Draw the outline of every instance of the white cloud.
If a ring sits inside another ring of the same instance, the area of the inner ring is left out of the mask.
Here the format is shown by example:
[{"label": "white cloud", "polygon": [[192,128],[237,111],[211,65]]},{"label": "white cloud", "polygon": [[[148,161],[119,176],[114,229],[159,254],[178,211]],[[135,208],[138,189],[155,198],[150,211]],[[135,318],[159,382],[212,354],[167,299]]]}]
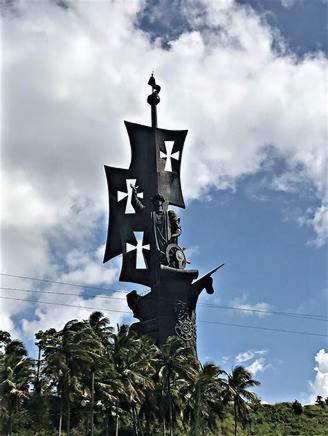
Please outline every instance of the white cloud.
[{"label": "white cloud", "polygon": [[[118,291],[112,294],[113,299],[108,299],[106,294],[100,294],[95,297],[89,298],[78,295],[74,296],[70,295],[62,296],[56,296],[55,302],[64,305],[50,305],[39,303],[34,307],[35,311],[35,319],[31,320],[25,319],[22,322],[22,332],[27,337],[32,337],[36,331],[51,328],[62,329],[65,324],[70,320],[75,319],[87,319],[91,313],[97,310],[102,311],[110,320],[112,326],[116,327],[116,323],[131,322],[132,317],[126,302],[126,293]],[[54,301],[54,298],[43,295],[40,299],[42,301]]]},{"label": "white cloud", "polygon": [[[0,314],[1,312],[0,321],[0,329],[5,331],[10,332],[13,338],[21,338],[21,332],[18,326],[13,322],[13,317],[18,314],[32,309],[32,305],[31,303],[13,299],[13,294],[11,291],[9,298],[11,299],[0,299]],[[21,295],[15,295],[14,299],[15,298],[22,299]],[[1,291],[0,296],[3,297],[7,296]]]},{"label": "white cloud", "polygon": [[[128,119],[135,122],[148,123],[149,116],[146,98],[149,92],[146,82],[150,72],[154,69],[162,88],[159,110],[159,126],[190,129],[185,148],[183,170],[183,187],[187,198],[202,198],[210,187],[221,189],[232,187],[245,175],[257,173],[273,148],[277,156],[288,162],[289,171],[301,167],[303,177],[315,186],[318,198],[324,201],[325,183],[325,104],[324,75],[327,62],[323,54],[318,53],[300,60],[290,53],[278,54],[271,47],[276,34],[249,8],[245,8],[230,0],[224,2],[202,1],[183,1],[181,11],[193,30],[186,31],[169,44],[169,49],[163,49],[159,41],[151,42],[147,34],[136,28],[136,18],[144,3],[140,1],[118,2],[72,2],[67,10],[47,0],[40,2],[17,1],[13,12],[9,7],[2,20],[2,40],[3,166],[4,194],[2,202],[4,232],[2,243],[4,271],[26,275],[111,284],[115,277],[115,264],[102,266],[95,254],[100,240],[105,241],[107,209],[107,193],[102,164],[127,167],[129,158],[128,140],[122,121]],[[323,209],[314,212],[312,225],[321,241],[324,229]],[[268,308],[264,302],[254,306],[246,304],[246,308]],[[76,249],[86,261],[80,266]]]},{"label": "white cloud", "polygon": [[316,235],[315,239],[314,239],[309,242],[317,247],[322,247],[328,240],[328,205],[323,204],[315,210],[307,209],[304,214],[297,217],[297,221],[300,226],[310,226],[314,228]]},{"label": "white cloud", "polygon": [[[90,298],[82,294],[84,289],[56,283],[44,285],[44,282],[30,281],[13,277],[2,277],[2,286],[14,289],[1,291],[1,296],[9,296],[15,300],[1,299],[1,315],[0,328],[11,332],[16,337],[28,336],[32,337],[35,331],[51,327],[60,328],[70,319],[77,318],[86,318],[95,310],[101,310],[116,309],[112,312],[107,312],[114,326],[129,316],[116,310],[130,312],[125,299],[126,293],[115,292],[110,294],[115,299],[101,299],[105,294]],[[112,285],[118,271],[116,267],[106,268],[101,264],[99,247],[93,256],[81,251],[74,249],[68,252],[66,258],[62,259],[63,265],[67,265],[69,272],[56,276],[56,281],[64,283],[82,284],[93,286],[105,286]],[[24,316],[22,322],[15,326],[12,320],[13,316],[18,314]],[[30,289],[46,293],[24,293],[14,290],[15,288],[22,289]],[[29,314],[34,313],[34,318],[24,319],[28,308]],[[38,303],[38,300],[54,303],[49,305]],[[62,293],[65,295],[53,294],[45,294],[49,292]],[[35,301],[33,302],[24,302],[23,299]],[[65,304],[82,307],[75,307],[65,306]],[[94,293],[99,293],[99,290],[94,290]],[[66,294],[76,294],[76,296]],[[38,273],[37,277],[42,276]]]},{"label": "white cloud", "polygon": [[268,303],[262,302],[251,304],[247,302],[247,294],[243,294],[241,297],[237,297],[232,300],[231,305],[241,310],[238,312],[242,315],[247,316],[257,316],[260,318],[267,316],[271,315],[270,314],[265,312],[270,311],[271,307]]},{"label": "white cloud", "polygon": [[249,365],[244,368],[251,372],[252,376],[255,376],[257,373],[262,372],[266,369],[272,365],[268,364],[265,356],[268,351],[266,350],[246,350],[248,351],[241,352],[235,356],[234,361],[236,365],[244,365],[247,361]]},{"label": "white cloud", "polygon": [[249,351],[242,352],[238,354],[235,358],[235,362],[238,364],[243,363],[250,360],[259,355],[262,355],[267,353],[267,351],[265,350],[259,350],[255,351],[251,350],[247,350]]},{"label": "white cloud", "polygon": [[102,258],[104,250],[104,245],[101,245],[95,252],[95,256],[90,256],[87,252],[83,252],[81,249],[75,248],[68,252],[66,256],[66,263],[69,268],[69,272],[61,274],[60,281],[72,283],[78,283],[88,285],[95,285],[99,286],[101,285],[112,284],[117,277],[118,273],[118,269],[111,265],[111,268],[105,268],[102,264]]},{"label": "white cloud", "polygon": [[328,238],[328,205],[323,205],[317,209],[314,214],[312,222],[315,231],[317,235],[317,237],[315,241],[316,245],[320,247],[321,246],[327,242]]},{"label": "white cloud", "polygon": [[312,404],[315,400],[317,395],[320,395],[324,397],[328,397],[328,353],[325,349],[321,349],[315,356],[315,361],[317,362],[317,366],[314,369],[316,372],[315,378],[313,382],[310,382],[310,386],[312,393],[310,397],[310,401]]},{"label": "white cloud", "polygon": [[247,370],[251,372],[252,376],[255,376],[257,373],[262,372],[266,369],[269,365],[266,364],[266,360],[264,357],[260,357],[260,358],[254,360],[250,365],[246,367]]},{"label": "white cloud", "polygon": [[304,187],[304,183],[306,182],[306,178],[302,172],[302,171],[297,172],[296,170],[294,171],[286,172],[279,176],[275,176],[272,181],[271,188],[274,190],[284,192],[293,193],[297,193],[300,189]]}]

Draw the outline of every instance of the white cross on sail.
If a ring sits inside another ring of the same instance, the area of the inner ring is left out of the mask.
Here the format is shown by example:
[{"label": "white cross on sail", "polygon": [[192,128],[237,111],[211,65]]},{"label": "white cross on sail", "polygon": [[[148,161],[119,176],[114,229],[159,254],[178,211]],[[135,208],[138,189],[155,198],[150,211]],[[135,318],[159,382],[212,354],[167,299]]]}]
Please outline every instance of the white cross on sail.
[{"label": "white cross on sail", "polygon": [[[125,213],[127,214],[131,214],[135,213],[135,211],[131,203],[132,192],[132,188],[131,185],[136,187],[136,179],[126,179],[127,192],[117,191],[117,201],[119,202],[125,198],[128,197],[126,205],[126,208]],[[136,195],[140,198],[143,198],[143,192],[140,192]]]},{"label": "white cross on sail", "polygon": [[127,253],[137,249],[136,268],[137,269],[145,269],[147,268],[144,257],[142,249],[150,250],[150,244],[143,245],[143,238],[144,232],[133,232],[135,237],[137,241],[137,245],[136,246],[129,243],[126,243],[126,251]]},{"label": "white cross on sail", "polygon": [[174,141],[164,141],[165,146],[166,150],[166,153],[160,151],[160,158],[165,159],[165,166],[164,171],[171,172],[172,172],[172,159],[179,160],[179,156],[180,152],[179,151],[172,153],[173,148],[174,144]]}]

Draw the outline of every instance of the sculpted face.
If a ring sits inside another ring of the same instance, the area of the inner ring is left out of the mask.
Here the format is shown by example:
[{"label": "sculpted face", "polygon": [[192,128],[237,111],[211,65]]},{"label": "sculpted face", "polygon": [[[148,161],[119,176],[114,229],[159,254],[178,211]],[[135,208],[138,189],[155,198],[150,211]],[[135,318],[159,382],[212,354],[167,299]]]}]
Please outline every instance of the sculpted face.
[{"label": "sculpted face", "polygon": [[164,202],[161,199],[157,198],[155,199],[154,199],[153,203],[154,207],[154,211],[157,213],[163,213],[164,210],[163,207]]},{"label": "sculpted face", "polygon": [[160,214],[164,213],[164,208],[163,206],[165,202],[165,199],[160,195],[158,194],[154,196],[152,200],[153,206],[154,213],[155,212]]}]

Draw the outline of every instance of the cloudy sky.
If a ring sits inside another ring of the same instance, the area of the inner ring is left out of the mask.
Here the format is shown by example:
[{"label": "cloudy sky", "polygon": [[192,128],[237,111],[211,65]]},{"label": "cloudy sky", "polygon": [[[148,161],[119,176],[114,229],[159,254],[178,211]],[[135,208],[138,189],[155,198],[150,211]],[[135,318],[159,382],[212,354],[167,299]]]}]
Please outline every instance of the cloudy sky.
[{"label": "cloudy sky", "polygon": [[94,309],[102,309],[114,324],[133,321],[125,301],[125,292],[135,286],[117,282],[121,259],[102,264],[108,217],[108,203],[103,165],[128,167],[129,146],[123,120],[145,124],[150,122],[147,81],[152,69],[162,89],[158,115],[160,128],[188,129],[182,166],[182,184],[188,209],[179,212],[183,228],[181,244],[186,247],[193,266],[203,273],[224,261],[225,267],[215,276],[215,295],[201,297],[198,313],[198,348],[201,361],[210,360],[229,370],[235,364],[246,365],[263,384],[256,392],[267,402],[295,400],[310,401],[318,394],[328,396],[327,311],[328,286],[326,273],[328,229],[327,159],[327,55],[326,0],[130,0],[126,1],[2,0],[2,221],[1,312],[0,327],[23,339],[33,353],[33,335],[37,330],[52,327],[61,328],[70,318],[87,318]]}]

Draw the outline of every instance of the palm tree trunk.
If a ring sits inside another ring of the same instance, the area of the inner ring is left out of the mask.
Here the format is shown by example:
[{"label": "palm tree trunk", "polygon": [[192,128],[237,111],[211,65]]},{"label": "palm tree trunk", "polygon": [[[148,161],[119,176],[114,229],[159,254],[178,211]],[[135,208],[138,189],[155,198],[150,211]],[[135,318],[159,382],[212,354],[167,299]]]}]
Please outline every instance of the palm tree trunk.
[{"label": "palm tree trunk", "polygon": [[86,413],[84,418],[85,430],[85,436],[88,436],[89,434],[89,418],[88,413]]},{"label": "palm tree trunk", "polygon": [[67,423],[66,432],[67,436],[71,435],[70,434],[70,413],[71,415],[70,406],[70,400],[68,395],[67,404]]},{"label": "palm tree trunk", "polygon": [[132,414],[133,422],[134,432],[135,436],[139,436],[138,429],[136,414],[136,410],[135,405],[132,405]]},{"label": "palm tree trunk", "polygon": [[94,371],[92,371],[91,380],[91,436],[95,435],[94,434],[94,399],[95,381],[95,375]]},{"label": "palm tree trunk", "polygon": [[8,435],[11,436],[12,436],[12,423],[13,421],[11,413],[9,416],[9,424],[8,422],[9,426],[9,431]]},{"label": "palm tree trunk", "polygon": [[199,425],[199,420],[200,402],[200,393],[198,389],[197,392],[196,406],[195,421],[194,432],[196,436],[198,435]]},{"label": "palm tree trunk", "polygon": [[70,391],[70,370],[68,370],[67,375],[67,417],[66,430],[67,436],[71,435],[70,434],[70,395],[69,397]]},{"label": "palm tree trunk", "polygon": [[170,396],[169,401],[169,411],[170,427],[170,436],[174,436],[173,427],[173,419],[172,404],[172,400]]},{"label": "palm tree trunk", "polygon": [[143,422],[144,421],[140,420],[138,413],[137,415],[137,423],[139,430],[141,436],[144,436],[144,433]]},{"label": "palm tree trunk", "polygon": [[143,428],[143,424],[142,419],[141,420],[136,406],[135,407],[134,405],[135,409],[136,424],[139,434],[140,432],[140,436],[144,436]]},{"label": "palm tree trunk", "polygon": [[146,415],[146,416],[145,420],[146,418],[145,429],[146,435],[150,435],[150,420],[149,416]]},{"label": "palm tree trunk", "polygon": [[59,419],[58,432],[58,436],[61,436],[62,432],[62,416],[63,416],[62,412],[62,408],[61,407]]},{"label": "palm tree trunk", "polygon": [[60,400],[60,408],[59,419],[58,432],[58,436],[61,436],[62,432],[62,426],[63,410],[63,392],[62,392]]},{"label": "palm tree trunk", "polygon": [[168,374],[168,380],[167,378],[168,385],[168,389],[169,407],[169,411],[170,429],[170,436],[174,436],[173,427],[173,414],[171,390],[170,383],[170,371]]},{"label": "palm tree trunk", "polygon": [[38,348],[38,352],[37,367],[36,382],[35,387],[35,391],[38,393],[40,393],[41,389],[40,382],[40,372],[41,354],[41,347],[39,343]]},{"label": "palm tree trunk", "polygon": [[119,422],[118,407],[118,402],[116,402],[116,421],[115,432],[115,436],[118,436],[119,426]]},{"label": "palm tree trunk", "polygon": [[236,401],[234,398],[234,432],[235,436],[237,436],[237,408]]},{"label": "palm tree trunk", "polygon": [[109,418],[107,413],[106,415],[106,419],[105,417],[106,421],[106,431],[105,436],[109,436]]}]

